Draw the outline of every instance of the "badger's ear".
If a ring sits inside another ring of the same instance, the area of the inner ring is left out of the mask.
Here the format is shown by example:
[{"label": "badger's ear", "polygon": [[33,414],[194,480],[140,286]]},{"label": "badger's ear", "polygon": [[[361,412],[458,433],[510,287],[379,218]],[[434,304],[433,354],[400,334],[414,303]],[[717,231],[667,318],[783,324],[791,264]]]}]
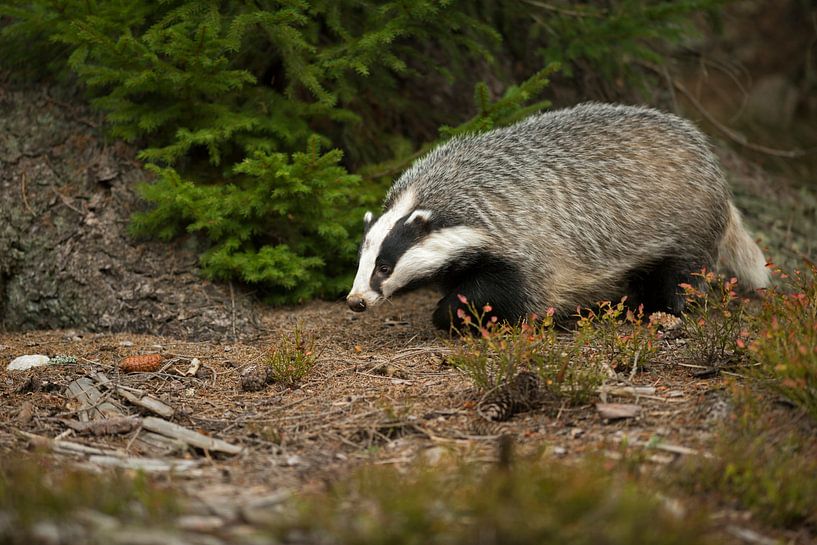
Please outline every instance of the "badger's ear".
[{"label": "badger's ear", "polygon": [[417,209],[410,214],[405,222],[406,225],[413,225],[424,231],[430,230],[430,224],[432,216],[432,212],[430,210],[422,209]]},{"label": "badger's ear", "polygon": [[366,211],[363,217],[364,227],[364,235],[367,233],[371,226],[373,222],[373,213],[370,211]]}]

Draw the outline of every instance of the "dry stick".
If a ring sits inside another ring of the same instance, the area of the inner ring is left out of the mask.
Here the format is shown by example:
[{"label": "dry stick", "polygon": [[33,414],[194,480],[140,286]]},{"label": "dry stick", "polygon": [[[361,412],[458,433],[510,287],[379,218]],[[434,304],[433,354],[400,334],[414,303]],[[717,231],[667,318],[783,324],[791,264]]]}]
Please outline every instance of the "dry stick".
[{"label": "dry stick", "polygon": [[126,453],[130,451],[130,449],[137,438],[139,436],[142,429],[141,420],[140,422],[132,436],[129,440],[125,448]]},{"label": "dry stick", "polygon": [[596,18],[604,16],[604,12],[599,13],[585,12],[573,10],[533,0],[524,0],[527,4],[547,10],[566,15],[576,17],[594,17]]},{"label": "dry stick", "polygon": [[[710,64],[728,76],[739,90],[741,94],[742,98],[740,106],[736,112],[731,116],[730,121],[735,122],[743,113],[749,101],[749,93],[737,76],[733,71],[729,70],[727,63],[713,61],[705,58],[701,58],[701,62],[705,64]],[[751,75],[743,65],[738,64],[738,70],[751,81]]]},{"label": "dry stick", "polygon": [[23,203],[26,209],[32,216],[36,215],[35,213],[29,204],[26,195],[27,191],[26,189],[27,175],[24,170],[21,174],[21,190],[20,188]]},{"label": "dry stick", "polygon": [[82,216],[85,216],[85,212],[84,212],[77,208],[69,202],[67,197],[59,192],[52,185],[51,189],[54,194],[59,197],[63,204],[68,208]]},{"label": "dry stick", "polygon": [[236,311],[234,294],[234,290],[233,285],[231,280],[229,283],[231,303],[231,315],[232,327],[233,341],[234,345],[237,341],[236,324]]},{"label": "dry stick", "polygon": [[152,417],[145,417],[142,422],[143,428],[171,438],[178,439],[188,444],[202,449],[208,451],[217,451],[229,454],[237,454],[242,451],[242,447],[228,443],[219,439],[207,436],[163,419]]}]

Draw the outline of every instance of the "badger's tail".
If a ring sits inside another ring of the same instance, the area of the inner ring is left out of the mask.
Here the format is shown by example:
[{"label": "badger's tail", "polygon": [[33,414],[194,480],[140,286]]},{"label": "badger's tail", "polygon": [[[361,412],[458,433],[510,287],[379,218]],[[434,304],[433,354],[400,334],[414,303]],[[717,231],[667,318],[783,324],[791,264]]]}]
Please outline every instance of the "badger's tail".
[{"label": "badger's tail", "polygon": [[719,246],[718,268],[722,270],[726,269],[735,274],[744,288],[754,289],[767,287],[770,281],[770,277],[765,258],[761,250],[743,226],[741,215],[737,208],[730,202],[729,216],[725,231]]}]

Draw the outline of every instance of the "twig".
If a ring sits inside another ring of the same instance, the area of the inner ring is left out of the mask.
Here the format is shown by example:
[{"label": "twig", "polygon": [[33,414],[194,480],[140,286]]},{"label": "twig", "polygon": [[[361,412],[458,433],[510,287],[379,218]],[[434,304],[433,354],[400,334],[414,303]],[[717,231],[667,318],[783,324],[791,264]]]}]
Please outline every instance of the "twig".
[{"label": "twig", "polygon": [[634,379],[638,369],[638,359],[640,355],[641,349],[639,348],[636,352],[633,358],[633,362],[629,377],[629,380],[632,382]]},{"label": "twig", "polygon": [[237,341],[236,316],[236,308],[235,303],[234,290],[232,281],[229,282],[231,305],[231,317],[232,325],[233,343],[235,344]]},{"label": "twig", "polygon": [[223,452],[229,454],[237,454],[242,451],[242,447],[230,444],[222,440],[207,436],[163,419],[152,417],[145,417],[142,422],[143,428],[171,438],[180,440],[192,446],[200,448],[204,450]]},{"label": "twig", "polygon": [[84,212],[77,208],[69,202],[67,197],[61,193],[54,187],[52,185],[51,189],[54,194],[59,197],[62,203],[68,208],[82,216],[86,214]]},{"label": "twig", "polygon": [[760,545],[775,545],[779,543],[777,540],[769,538],[758,533],[753,530],[733,525],[726,526],[726,532],[732,535],[732,536],[745,542]]},{"label": "twig", "polygon": [[21,174],[21,194],[23,203],[26,209],[32,216],[36,215],[31,207],[28,202],[26,194],[27,192],[26,187],[27,179],[27,175],[24,170]]},{"label": "twig", "polygon": [[673,111],[678,114],[680,113],[680,109],[674,87],[672,84],[672,78],[665,64],[662,68],[662,74],[667,82],[667,86],[673,106]]},{"label": "twig", "polygon": [[142,429],[141,421],[138,426],[135,430],[132,436],[129,440],[125,448],[125,452],[129,452],[131,447],[135,441],[138,437]]},{"label": "twig", "polygon": [[599,17],[603,15],[602,13],[583,12],[560,7],[534,0],[524,0],[525,3],[550,11],[574,17]]}]

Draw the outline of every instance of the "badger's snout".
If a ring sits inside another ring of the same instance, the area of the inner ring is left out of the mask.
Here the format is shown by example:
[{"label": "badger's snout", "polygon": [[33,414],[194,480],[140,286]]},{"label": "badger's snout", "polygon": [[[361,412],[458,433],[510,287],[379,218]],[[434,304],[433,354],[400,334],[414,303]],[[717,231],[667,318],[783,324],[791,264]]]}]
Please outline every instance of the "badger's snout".
[{"label": "badger's snout", "polygon": [[355,294],[350,294],[347,298],[347,303],[350,309],[356,312],[364,312],[367,308],[367,304],[363,297],[359,295]]}]

